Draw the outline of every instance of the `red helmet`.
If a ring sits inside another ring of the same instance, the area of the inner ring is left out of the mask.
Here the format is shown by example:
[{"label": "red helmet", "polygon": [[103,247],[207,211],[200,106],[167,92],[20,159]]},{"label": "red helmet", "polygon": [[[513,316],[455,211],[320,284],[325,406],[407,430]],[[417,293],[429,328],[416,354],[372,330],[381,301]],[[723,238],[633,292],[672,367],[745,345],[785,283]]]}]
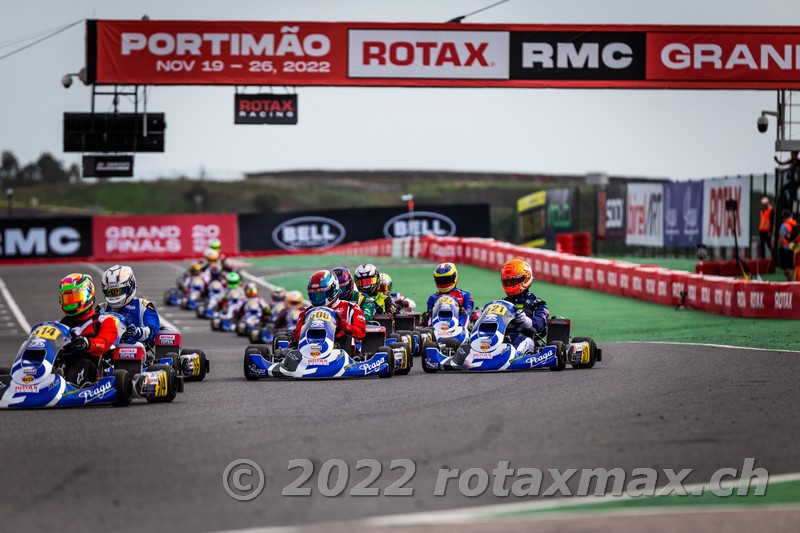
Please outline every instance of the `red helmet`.
[{"label": "red helmet", "polygon": [[308,284],[308,295],[312,306],[329,306],[338,300],[339,293],[339,287],[337,277],[327,270],[321,270],[314,273],[310,278]]}]

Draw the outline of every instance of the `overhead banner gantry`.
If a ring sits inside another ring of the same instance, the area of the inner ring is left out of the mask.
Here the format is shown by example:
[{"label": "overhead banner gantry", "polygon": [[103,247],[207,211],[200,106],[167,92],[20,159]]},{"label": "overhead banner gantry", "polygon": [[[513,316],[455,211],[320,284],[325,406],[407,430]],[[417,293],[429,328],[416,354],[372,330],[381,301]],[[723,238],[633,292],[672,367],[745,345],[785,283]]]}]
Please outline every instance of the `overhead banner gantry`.
[{"label": "overhead banner gantry", "polygon": [[800,27],[468,24],[218,21],[91,20],[87,22],[87,81],[100,85],[228,85],[464,87],[698,89],[800,89]]}]

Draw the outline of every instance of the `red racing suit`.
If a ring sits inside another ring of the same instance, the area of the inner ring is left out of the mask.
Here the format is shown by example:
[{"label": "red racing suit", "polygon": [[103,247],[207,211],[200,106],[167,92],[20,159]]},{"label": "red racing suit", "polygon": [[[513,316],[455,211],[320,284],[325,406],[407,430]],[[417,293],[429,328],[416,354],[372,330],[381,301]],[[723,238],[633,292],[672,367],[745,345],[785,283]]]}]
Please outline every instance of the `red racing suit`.
[{"label": "red racing suit", "polygon": [[[329,306],[338,314],[340,319],[337,323],[335,338],[338,339],[345,335],[349,335],[355,340],[359,340],[364,338],[366,334],[366,321],[363,312],[359,306],[353,302],[345,301],[340,299]],[[307,311],[314,308],[312,305],[302,310],[295,328],[294,337],[295,343],[299,342],[301,332]]]},{"label": "red racing suit", "polygon": [[60,322],[76,332],[78,335],[86,337],[89,342],[88,355],[98,358],[111,349],[116,342],[119,335],[115,321],[111,317],[107,317],[100,322],[100,317],[94,309],[90,311],[80,316],[66,316],[61,319]]}]

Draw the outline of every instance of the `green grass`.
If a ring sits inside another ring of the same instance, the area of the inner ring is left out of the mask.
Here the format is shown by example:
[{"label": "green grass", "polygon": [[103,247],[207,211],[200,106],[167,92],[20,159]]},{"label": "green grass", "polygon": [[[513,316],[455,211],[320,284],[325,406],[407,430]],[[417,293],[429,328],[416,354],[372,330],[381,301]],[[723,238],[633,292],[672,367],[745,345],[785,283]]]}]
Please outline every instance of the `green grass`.
[{"label": "green grass", "polygon": [[[798,321],[792,320],[735,318],[692,310],[676,310],[671,307],[608,294],[536,281],[532,289],[535,294],[547,301],[551,314],[569,317],[572,321],[573,333],[580,336],[591,336],[600,342],[629,341],[650,341],[691,342],[778,349],[800,350],[800,343],[797,333]],[[343,264],[353,268],[359,263],[370,260],[379,265],[403,264],[384,268],[393,278],[395,290],[415,300],[418,308],[424,307],[428,297],[434,290],[431,264],[405,259],[313,255],[309,256],[280,256],[247,260],[264,268],[285,269],[308,268],[303,272],[270,276],[268,281],[305,292],[308,277],[317,269]],[[472,293],[478,306],[503,296],[497,272],[462,264],[459,268],[459,286]]]},{"label": "green grass", "polygon": [[556,512],[594,512],[611,511],[623,509],[636,509],[674,507],[723,506],[765,506],[795,504],[800,503],[800,481],[792,481],[768,485],[766,493],[761,496],[755,496],[755,486],[750,486],[747,494],[737,495],[737,488],[733,489],[732,496],[716,496],[707,487],[701,496],[671,494],[664,496],[652,496],[633,498],[607,498],[602,501],[582,503],[578,500],[570,500],[568,505],[543,506],[527,510],[492,513],[486,517],[493,517],[514,518],[527,515]]}]

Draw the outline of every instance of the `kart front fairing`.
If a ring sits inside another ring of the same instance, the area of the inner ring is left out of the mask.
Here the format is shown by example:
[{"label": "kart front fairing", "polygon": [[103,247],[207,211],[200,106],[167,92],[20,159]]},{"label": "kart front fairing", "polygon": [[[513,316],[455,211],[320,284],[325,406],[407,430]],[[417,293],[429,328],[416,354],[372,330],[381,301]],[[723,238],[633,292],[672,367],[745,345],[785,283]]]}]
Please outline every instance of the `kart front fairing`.
[{"label": "kart front fairing", "polygon": [[250,364],[249,371],[252,376],[265,377],[304,378],[320,379],[325,378],[360,377],[382,374],[389,370],[387,357],[391,355],[380,352],[367,361],[355,361],[342,349],[335,347],[335,339],[337,315],[333,308],[319,307],[308,310],[297,347],[288,351],[281,362],[267,362],[261,355],[250,355]]},{"label": "kart front fairing", "polygon": [[423,362],[429,369],[466,371],[507,371],[549,367],[557,364],[556,347],[548,346],[536,353],[519,354],[512,344],[506,341],[506,332],[515,312],[514,306],[503,300],[496,300],[486,305],[481,316],[472,328],[468,345],[463,344],[452,355],[445,355],[437,348],[427,348]]},{"label": "kart front fairing", "polygon": [[466,331],[459,321],[459,314],[460,310],[458,302],[454,298],[447,296],[442,296],[436,302],[431,314],[431,326],[434,330],[437,339],[444,338],[454,338],[462,342],[466,337]]}]

